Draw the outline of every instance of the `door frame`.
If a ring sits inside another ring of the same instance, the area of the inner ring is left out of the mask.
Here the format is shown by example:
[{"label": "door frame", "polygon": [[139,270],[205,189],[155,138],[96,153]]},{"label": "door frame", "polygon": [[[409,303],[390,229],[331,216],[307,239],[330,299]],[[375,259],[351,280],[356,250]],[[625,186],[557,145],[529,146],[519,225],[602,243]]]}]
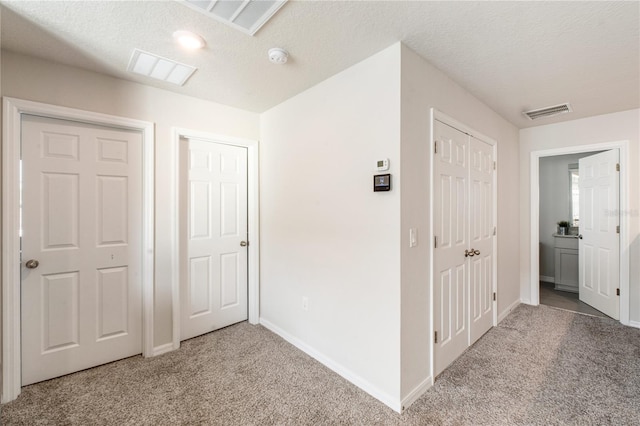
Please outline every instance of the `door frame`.
[{"label": "door frame", "polygon": [[[535,306],[539,305],[539,207],[539,159],[545,157],[581,153],[615,149],[619,149],[621,169],[619,177],[620,181],[619,208],[620,213],[628,212],[629,166],[628,157],[628,148],[629,142],[625,140],[567,147],[543,150],[532,151],[530,157],[530,266],[530,277],[529,286],[530,304]],[[630,306],[629,289],[629,219],[627,214],[620,214],[620,246],[619,250],[620,258],[620,322],[624,325],[629,325]]]},{"label": "door frame", "polygon": [[122,129],[138,131],[142,133],[142,193],[143,197],[142,218],[141,276],[142,280],[142,352],[145,357],[153,355],[154,232],[154,125],[150,122],[8,97],[3,97],[2,187],[2,392],[1,403],[16,399],[21,390],[21,276],[19,223],[20,225],[20,185],[21,129],[22,115],[26,114]]},{"label": "door frame", "polygon": [[[438,120],[482,141],[492,146],[493,152],[493,157],[497,166],[497,141],[473,129],[461,122],[434,108],[430,108],[430,133],[429,166],[430,170],[429,189],[429,242],[434,242],[434,183],[435,179],[434,156],[435,133],[434,130],[435,120]],[[435,381],[435,354],[434,331],[435,322],[434,313],[435,313],[434,288],[435,283],[434,276],[434,250],[432,245],[429,254],[429,297],[430,321],[429,328],[430,332],[429,337],[430,368],[431,386]],[[497,191],[497,186],[498,170],[496,165],[493,175],[493,221],[496,231],[493,240],[493,262],[492,267],[494,272],[492,278],[492,284],[493,292],[497,295],[498,290],[497,285],[497,243],[499,230],[497,224],[497,212],[498,208]],[[498,310],[497,297],[493,301],[493,328],[498,324]]]},{"label": "door frame", "polygon": [[171,225],[172,244],[171,259],[173,275],[172,280],[172,291],[173,349],[179,349],[181,335],[180,302],[180,225],[179,221],[180,179],[180,138],[195,139],[208,142],[247,148],[247,198],[248,245],[247,271],[248,275],[248,320],[250,324],[259,324],[259,255],[260,251],[259,230],[259,141],[232,137],[178,127],[174,127],[172,131],[173,153],[174,159],[172,171],[171,187],[172,209],[171,216],[172,220]]}]

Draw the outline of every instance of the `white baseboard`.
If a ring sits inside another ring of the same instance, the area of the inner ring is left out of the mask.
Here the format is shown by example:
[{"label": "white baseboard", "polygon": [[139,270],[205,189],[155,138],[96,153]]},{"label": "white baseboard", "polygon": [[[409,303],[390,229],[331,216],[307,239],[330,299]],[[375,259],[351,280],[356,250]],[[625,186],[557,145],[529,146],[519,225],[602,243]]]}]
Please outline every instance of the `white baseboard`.
[{"label": "white baseboard", "polygon": [[636,328],[640,328],[640,322],[636,321],[629,321],[629,326]]},{"label": "white baseboard", "polygon": [[165,353],[170,352],[178,348],[174,348],[174,346],[173,342],[171,342],[158,346],[154,347],[152,356],[156,356],[161,355]]},{"label": "white baseboard", "polygon": [[379,389],[374,385],[356,374],[349,369],[331,359],[305,343],[264,318],[260,318],[260,324],[272,332],[278,335],[302,351],[366,392],[386,405],[398,413],[402,413],[402,401],[392,397]]},{"label": "white baseboard", "polygon": [[413,390],[402,400],[402,411],[406,410],[412,404],[420,397],[430,388],[432,387],[434,383],[433,379],[430,375]]},{"label": "white baseboard", "polygon": [[544,276],[540,275],[539,278],[540,281],[551,283],[555,283],[555,277],[548,276]]},{"label": "white baseboard", "polygon": [[521,304],[521,300],[516,300],[498,315],[498,323],[499,323],[507,316],[520,304]]}]

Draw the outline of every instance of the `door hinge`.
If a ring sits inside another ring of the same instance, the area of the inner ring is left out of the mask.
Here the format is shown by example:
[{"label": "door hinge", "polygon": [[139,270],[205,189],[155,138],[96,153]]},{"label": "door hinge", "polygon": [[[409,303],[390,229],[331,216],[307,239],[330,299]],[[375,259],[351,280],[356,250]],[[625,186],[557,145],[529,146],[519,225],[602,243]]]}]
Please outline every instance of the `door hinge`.
[{"label": "door hinge", "polygon": [[497,227],[494,226],[493,235],[496,236],[497,234]]},{"label": "door hinge", "polygon": [[618,287],[616,290],[616,295],[619,296],[620,296],[620,290]]},{"label": "door hinge", "polygon": [[616,171],[618,171],[619,173],[620,169],[620,165],[618,162],[616,165]]},{"label": "door hinge", "polygon": [[497,300],[497,296],[496,292],[493,292],[493,301],[496,301]]},{"label": "door hinge", "polygon": [[438,247],[438,243],[437,236],[434,236],[434,248],[437,248]]},{"label": "door hinge", "polygon": [[437,146],[437,141],[434,141],[434,152],[436,155],[438,151]]},{"label": "door hinge", "polygon": [[616,233],[619,234],[620,234],[620,227],[618,224],[616,227]]},{"label": "door hinge", "polygon": [[438,341],[438,333],[436,330],[434,333],[434,343],[436,343],[437,345]]},{"label": "door hinge", "polygon": [[495,160],[493,163],[493,169],[496,170],[497,168],[497,163]]}]

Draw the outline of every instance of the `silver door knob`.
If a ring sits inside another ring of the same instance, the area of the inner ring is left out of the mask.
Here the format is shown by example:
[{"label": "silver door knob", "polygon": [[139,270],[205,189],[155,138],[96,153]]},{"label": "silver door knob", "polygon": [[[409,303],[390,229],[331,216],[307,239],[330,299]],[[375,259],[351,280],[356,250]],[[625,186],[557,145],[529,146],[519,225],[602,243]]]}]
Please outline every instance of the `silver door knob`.
[{"label": "silver door knob", "polygon": [[241,241],[240,244],[241,247],[245,247],[248,246],[248,242],[246,241]]},{"label": "silver door knob", "polygon": [[470,249],[472,250],[475,255],[479,255],[481,254],[479,250]]},{"label": "silver door knob", "polygon": [[583,238],[582,234],[579,234],[578,237],[579,239],[583,239]]},{"label": "silver door knob", "polygon": [[38,261],[34,259],[29,259],[25,264],[26,268],[33,269],[37,268],[39,265],[39,261]]}]

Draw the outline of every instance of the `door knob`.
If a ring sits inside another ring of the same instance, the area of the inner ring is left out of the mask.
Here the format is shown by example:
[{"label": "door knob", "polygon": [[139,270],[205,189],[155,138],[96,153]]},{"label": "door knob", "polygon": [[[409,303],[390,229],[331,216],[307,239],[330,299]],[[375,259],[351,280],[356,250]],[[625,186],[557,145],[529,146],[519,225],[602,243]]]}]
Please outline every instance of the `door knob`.
[{"label": "door knob", "polygon": [[248,246],[248,242],[246,241],[241,241],[240,244],[241,247],[245,247]]},{"label": "door knob", "polygon": [[29,259],[25,264],[26,268],[33,269],[37,268],[39,265],[39,261],[34,259]]},{"label": "door knob", "polygon": [[472,257],[476,254],[474,250],[472,249],[470,250],[465,250],[465,257]]},{"label": "door knob", "polygon": [[481,254],[479,250],[470,249],[472,250],[475,255],[479,255]]},{"label": "door knob", "polygon": [[579,239],[583,239],[583,238],[582,234],[579,234],[578,237]]}]

